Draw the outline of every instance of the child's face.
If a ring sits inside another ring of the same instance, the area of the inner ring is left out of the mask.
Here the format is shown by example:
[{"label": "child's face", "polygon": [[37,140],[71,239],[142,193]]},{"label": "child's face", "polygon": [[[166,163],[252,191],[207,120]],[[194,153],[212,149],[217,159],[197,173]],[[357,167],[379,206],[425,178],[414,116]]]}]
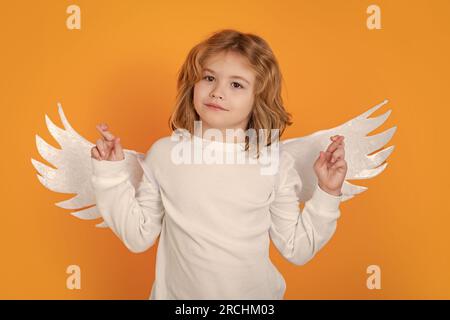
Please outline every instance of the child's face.
[{"label": "child's face", "polygon": [[[254,88],[255,76],[254,72],[248,64],[245,58],[239,54],[234,52],[229,52],[216,55],[207,60],[205,63],[201,80],[196,83],[194,87],[194,106],[202,121],[202,129],[216,128],[224,131],[224,129],[236,129],[240,128],[245,130],[251,114],[254,100]],[[228,110],[222,110],[212,109],[204,104],[215,103]],[[232,77],[234,76],[242,77],[244,79]]]}]

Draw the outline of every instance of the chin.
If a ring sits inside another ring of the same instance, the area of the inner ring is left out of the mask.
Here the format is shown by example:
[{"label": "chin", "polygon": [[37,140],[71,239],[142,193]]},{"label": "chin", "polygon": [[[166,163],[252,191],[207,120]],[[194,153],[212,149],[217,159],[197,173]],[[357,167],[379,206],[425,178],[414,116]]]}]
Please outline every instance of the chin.
[{"label": "chin", "polygon": [[219,120],[221,119],[214,119],[204,118],[203,121],[202,126],[205,127],[205,125],[203,124],[207,123],[208,127],[213,128],[219,129],[226,128],[227,128],[227,124],[222,121]]}]

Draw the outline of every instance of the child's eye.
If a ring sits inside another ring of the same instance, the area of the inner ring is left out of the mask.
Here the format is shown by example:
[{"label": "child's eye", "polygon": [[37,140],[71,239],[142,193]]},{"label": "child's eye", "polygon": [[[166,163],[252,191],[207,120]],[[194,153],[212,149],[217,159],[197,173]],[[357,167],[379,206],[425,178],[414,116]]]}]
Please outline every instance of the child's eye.
[{"label": "child's eye", "polygon": [[238,87],[243,88],[243,86],[237,82],[232,82],[235,84],[239,84],[237,85],[239,86],[234,88],[240,88]]},{"label": "child's eye", "polygon": [[[240,83],[236,82],[232,82],[232,84],[236,84],[239,86],[235,87],[237,86],[232,86],[235,88],[244,88]],[[206,75],[208,76],[204,76],[203,79],[207,79],[208,80],[210,78],[215,78],[212,76]]]}]

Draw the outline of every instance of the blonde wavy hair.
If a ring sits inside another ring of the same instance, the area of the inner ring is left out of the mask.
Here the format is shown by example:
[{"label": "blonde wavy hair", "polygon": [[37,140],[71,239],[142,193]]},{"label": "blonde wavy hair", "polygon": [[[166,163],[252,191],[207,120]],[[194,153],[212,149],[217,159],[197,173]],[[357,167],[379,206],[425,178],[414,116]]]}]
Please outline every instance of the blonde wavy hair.
[{"label": "blonde wavy hair", "polygon": [[[257,150],[258,156],[261,142],[267,147],[274,141],[271,133],[272,129],[279,129],[278,139],[282,135],[286,127],[292,124],[291,115],[285,110],[281,95],[281,89],[282,77],[278,62],[267,42],[259,36],[248,33],[244,33],[231,29],[224,29],[214,32],[211,36],[194,46],[188,54],[178,73],[176,103],[173,111],[169,119],[169,127],[173,130],[186,128],[192,135],[194,131],[194,121],[200,120],[193,103],[194,86],[202,77],[202,73],[205,61],[214,55],[231,51],[238,53],[246,58],[256,75],[254,103],[246,130],[254,129],[259,133],[261,128],[264,133],[262,140],[260,134],[257,138]],[[249,138],[246,134],[245,141],[245,150],[249,150]]]}]

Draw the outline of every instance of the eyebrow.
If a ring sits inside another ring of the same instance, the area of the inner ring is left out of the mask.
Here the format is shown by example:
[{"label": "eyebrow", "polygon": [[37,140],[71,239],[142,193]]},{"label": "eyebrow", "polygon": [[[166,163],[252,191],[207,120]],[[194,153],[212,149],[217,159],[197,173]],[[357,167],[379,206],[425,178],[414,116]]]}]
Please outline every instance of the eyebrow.
[{"label": "eyebrow", "polygon": [[[246,79],[240,76],[234,75],[229,77],[232,78],[240,79],[246,82],[250,85],[250,82]],[[215,74],[215,71],[212,70],[208,68],[204,68],[204,71],[208,71]]]}]

